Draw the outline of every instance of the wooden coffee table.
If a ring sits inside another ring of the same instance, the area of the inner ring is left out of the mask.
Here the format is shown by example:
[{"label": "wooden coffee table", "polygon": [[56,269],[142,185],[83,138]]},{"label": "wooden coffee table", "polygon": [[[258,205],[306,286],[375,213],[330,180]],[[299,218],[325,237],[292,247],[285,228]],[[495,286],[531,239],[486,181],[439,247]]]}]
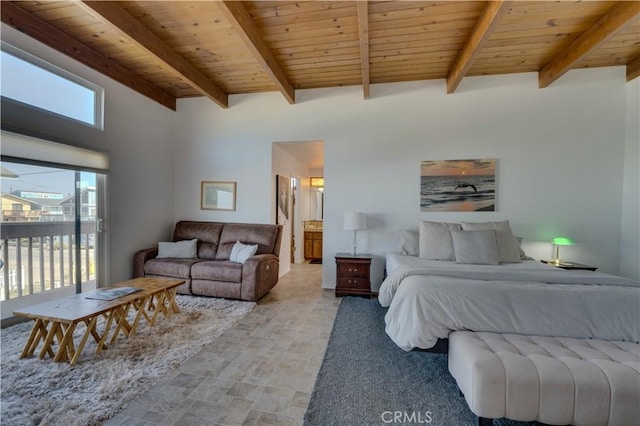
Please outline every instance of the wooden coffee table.
[{"label": "wooden coffee table", "polygon": [[[90,335],[97,341],[96,355],[106,346],[106,341],[111,334],[110,344],[114,344],[120,332],[128,337],[134,334],[141,319],[144,318],[150,326],[154,325],[157,316],[161,313],[166,317],[179,312],[175,299],[177,287],[184,283],[184,280],[149,278],[139,278],[115,284],[108,288],[135,287],[140,291],[110,300],[89,299],[104,288],[93,291],[62,298],[14,311],[13,315],[30,318],[35,321],[20,358],[32,356],[42,341],[43,343],[38,356],[42,359],[48,354],[55,362],[66,361],[73,365],[77,362]],[[84,323],[87,327],[76,349],[73,339],[74,331],[79,323]],[[137,313],[130,323],[127,316],[132,307]],[[100,327],[97,320],[105,318]],[[114,331],[110,332],[113,324],[115,324]],[[57,351],[53,350],[57,342]]]}]

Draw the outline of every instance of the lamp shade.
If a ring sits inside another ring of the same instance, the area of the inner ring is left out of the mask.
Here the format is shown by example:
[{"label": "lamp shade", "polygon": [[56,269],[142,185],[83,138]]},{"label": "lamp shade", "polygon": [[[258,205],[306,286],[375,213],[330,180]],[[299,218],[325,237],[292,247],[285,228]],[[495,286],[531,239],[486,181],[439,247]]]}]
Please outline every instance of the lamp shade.
[{"label": "lamp shade", "polygon": [[346,212],[344,216],[344,229],[347,230],[353,230],[353,231],[366,229],[366,219],[364,213],[354,212]]},{"label": "lamp shade", "polygon": [[557,245],[574,245],[574,243],[570,238],[564,237],[556,237],[552,239],[552,244]]}]

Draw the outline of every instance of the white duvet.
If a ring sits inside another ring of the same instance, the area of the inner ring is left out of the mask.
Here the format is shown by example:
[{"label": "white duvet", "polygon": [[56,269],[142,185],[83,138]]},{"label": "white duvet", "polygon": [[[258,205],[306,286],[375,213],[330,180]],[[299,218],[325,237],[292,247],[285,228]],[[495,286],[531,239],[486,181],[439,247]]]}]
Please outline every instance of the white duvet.
[{"label": "white duvet", "polygon": [[389,307],[385,320],[387,333],[398,346],[405,350],[433,347],[439,338],[447,338],[451,330],[466,330],[582,338],[594,338],[606,340],[640,341],[640,282],[592,271],[567,271],[534,261],[505,265],[459,265],[454,262],[428,261],[411,256],[389,255],[387,259],[388,276],[381,285],[378,298],[382,306]]}]

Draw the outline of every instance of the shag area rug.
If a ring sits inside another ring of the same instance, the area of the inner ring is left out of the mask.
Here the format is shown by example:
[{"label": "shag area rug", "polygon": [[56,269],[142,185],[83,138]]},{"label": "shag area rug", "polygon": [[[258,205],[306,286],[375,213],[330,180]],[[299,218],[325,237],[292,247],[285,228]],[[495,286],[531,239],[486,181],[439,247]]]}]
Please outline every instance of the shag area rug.
[{"label": "shag area rug", "polygon": [[[351,297],[344,297],[340,304],[331,335],[304,420],[304,425],[310,426],[339,425],[387,425],[391,424],[436,425],[478,425],[478,420],[468,407],[448,369],[447,355],[416,351],[404,352],[386,335],[384,317],[387,311],[375,300]],[[507,426],[528,424],[501,419],[494,421],[494,425]]]},{"label": "shag area rug", "polygon": [[[37,356],[19,359],[33,322],[23,323],[1,330],[1,425],[96,425],[113,416],[158,381],[177,368],[182,362],[195,354],[254,308],[255,303],[212,298],[179,295],[176,299],[181,312],[168,318],[159,315],[154,326],[150,328],[143,319],[140,323],[136,334],[128,338],[121,334],[116,343],[96,356],[96,342],[90,338],[77,364],[71,367],[66,363],[55,363],[48,357],[41,361]],[[78,327],[81,334],[85,327]]]}]

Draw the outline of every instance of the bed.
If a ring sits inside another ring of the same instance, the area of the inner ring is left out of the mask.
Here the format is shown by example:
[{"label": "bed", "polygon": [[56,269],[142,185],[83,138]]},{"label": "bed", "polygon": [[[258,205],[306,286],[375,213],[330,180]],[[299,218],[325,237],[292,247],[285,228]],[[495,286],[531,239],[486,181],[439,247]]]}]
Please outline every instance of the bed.
[{"label": "bed", "polygon": [[483,264],[462,264],[454,260],[434,260],[416,256],[391,253],[386,256],[387,276],[379,289],[378,299],[381,305],[388,308],[385,318],[386,332],[399,347],[405,350],[432,348],[439,340],[447,338],[451,331],[464,330],[548,336],[555,336],[640,342],[640,282],[599,272],[560,269],[535,260],[523,260],[511,263]]}]

